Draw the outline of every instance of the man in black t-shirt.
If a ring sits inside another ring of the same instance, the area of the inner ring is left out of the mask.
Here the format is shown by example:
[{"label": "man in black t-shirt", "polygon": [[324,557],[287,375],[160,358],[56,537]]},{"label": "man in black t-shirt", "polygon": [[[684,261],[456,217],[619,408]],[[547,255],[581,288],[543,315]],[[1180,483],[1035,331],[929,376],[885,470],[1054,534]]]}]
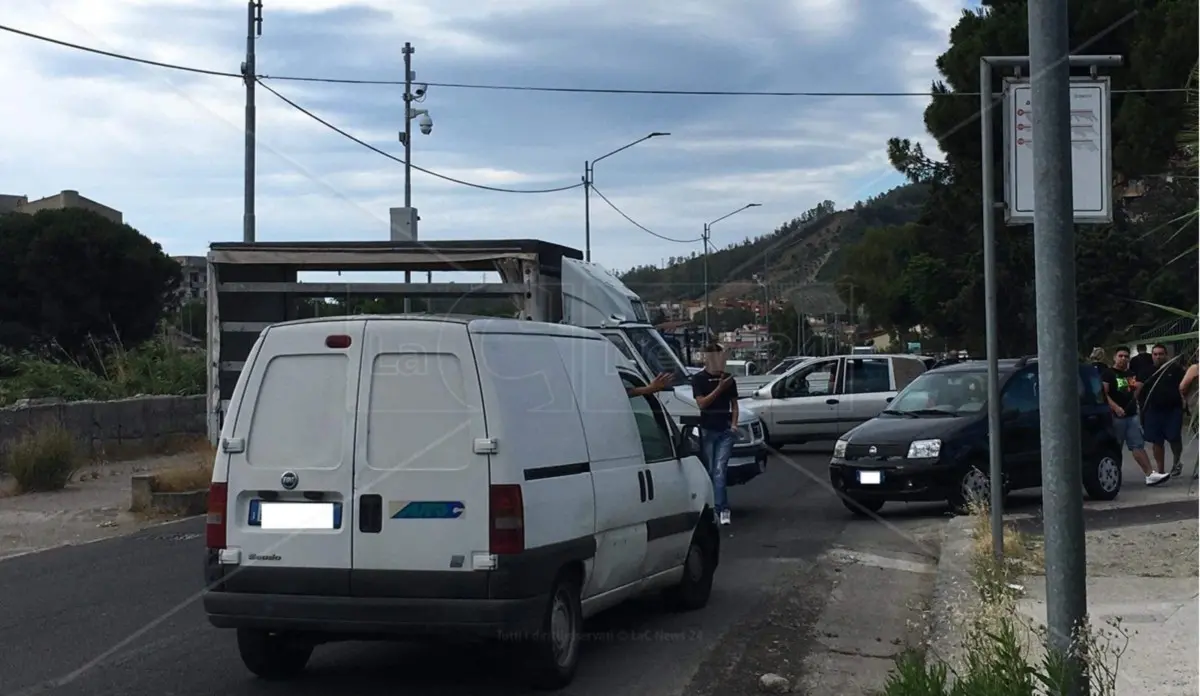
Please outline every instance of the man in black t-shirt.
[{"label": "man in black t-shirt", "polygon": [[1153,456],[1158,471],[1165,471],[1164,442],[1170,445],[1174,461],[1170,476],[1182,475],[1182,450],[1183,400],[1179,390],[1184,376],[1184,371],[1177,361],[1169,361],[1165,345],[1157,344],[1152,349],[1151,354],[1156,370],[1144,383],[1139,394],[1145,440],[1150,443]]},{"label": "man in black t-shirt", "polygon": [[1137,394],[1142,385],[1129,370],[1130,349],[1122,345],[1115,350],[1112,368],[1102,373],[1102,381],[1106,400],[1113,414],[1114,429],[1118,442],[1128,447],[1134,459],[1145,475],[1145,483],[1149,486],[1155,486],[1169,480],[1170,476],[1160,471],[1154,470],[1145,451],[1143,435],[1137,414],[1138,404]]},{"label": "man in black t-shirt", "polygon": [[1140,352],[1130,358],[1128,370],[1133,373],[1139,382],[1144,383],[1152,376],[1156,369],[1156,362],[1152,355],[1144,352]]},{"label": "man in black t-shirt", "polygon": [[704,348],[705,368],[691,377],[693,393],[700,411],[700,430],[701,450],[713,484],[715,505],[720,524],[727,525],[731,523],[731,514],[728,507],[726,485],[726,473],[736,435],[738,420],[738,399],[736,382],[732,375],[724,371],[725,363],[724,347],[714,343]]}]

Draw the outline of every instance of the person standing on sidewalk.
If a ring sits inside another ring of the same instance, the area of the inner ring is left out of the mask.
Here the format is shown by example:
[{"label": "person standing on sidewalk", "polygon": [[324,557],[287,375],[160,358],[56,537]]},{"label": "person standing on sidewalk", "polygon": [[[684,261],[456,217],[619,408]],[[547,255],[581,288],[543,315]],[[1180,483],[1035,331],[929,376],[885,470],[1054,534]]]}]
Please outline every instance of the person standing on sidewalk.
[{"label": "person standing on sidewalk", "polygon": [[1174,462],[1170,472],[1171,477],[1180,476],[1182,472],[1182,451],[1183,401],[1180,389],[1184,376],[1184,371],[1177,361],[1169,360],[1165,345],[1158,344],[1152,347],[1151,353],[1156,369],[1140,389],[1141,412],[1145,439],[1150,444],[1155,463],[1159,471],[1166,471],[1165,461],[1164,442],[1170,446]]},{"label": "person standing on sidewalk", "polygon": [[1170,476],[1162,472],[1154,470],[1145,451],[1143,435],[1137,414],[1138,402],[1137,393],[1141,385],[1129,370],[1130,349],[1122,345],[1115,350],[1112,368],[1102,374],[1103,386],[1106,400],[1113,414],[1114,429],[1118,441],[1129,449],[1135,461],[1144,473],[1146,486],[1156,486],[1169,480]]},{"label": "person standing on sidewalk", "polygon": [[731,456],[738,423],[738,399],[736,382],[731,374],[724,371],[726,359],[724,348],[713,342],[705,347],[703,353],[705,361],[704,369],[692,376],[693,393],[700,410],[700,433],[701,449],[712,481],[714,492],[714,501],[720,524],[727,525],[731,523],[731,513],[728,506],[726,484],[728,462]]}]

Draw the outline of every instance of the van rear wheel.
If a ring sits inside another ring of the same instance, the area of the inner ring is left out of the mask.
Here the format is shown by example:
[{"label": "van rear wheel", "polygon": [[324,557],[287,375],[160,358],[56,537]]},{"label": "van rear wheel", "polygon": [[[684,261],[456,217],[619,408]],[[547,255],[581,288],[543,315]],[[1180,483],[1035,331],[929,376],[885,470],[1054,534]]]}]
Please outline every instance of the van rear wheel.
[{"label": "van rear wheel", "polygon": [[258,677],[270,680],[283,680],[297,676],[304,670],[312,654],[313,647],[311,643],[300,641],[286,634],[250,629],[237,629],[237,640],[239,652],[245,666]]},{"label": "van rear wheel", "polygon": [[536,689],[547,690],[562,689],[573,680],[578,663],[583,621],[581,605],[581,591],[580,582],[575,573],[563,572],[555,581],[538,633],[523,646],[523,658],[524,674],[530,686]]}]

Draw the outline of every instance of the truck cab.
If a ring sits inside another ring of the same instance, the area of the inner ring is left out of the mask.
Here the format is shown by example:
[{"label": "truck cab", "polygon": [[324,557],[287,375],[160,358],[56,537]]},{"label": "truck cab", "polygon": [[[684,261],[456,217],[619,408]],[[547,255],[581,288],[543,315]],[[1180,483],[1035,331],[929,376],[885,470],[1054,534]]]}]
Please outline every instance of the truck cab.
[{"label": "truck cab", "polygon": [[[607,338],[649,379],[662,372],[673,375],[672,387],[658,394],[659,400],[679,425],[682,419],[700,415],[691,386],[691,374],[657,329],[651,324],[642,300],[615,276],[599,265],[564,257],[562,264],[563,323],[595,330]],[[727,486],[740,485],[765,472],[767,455],[762,421],[747,399],[739,402],[739,419],[738,438],[728,465]]]}]

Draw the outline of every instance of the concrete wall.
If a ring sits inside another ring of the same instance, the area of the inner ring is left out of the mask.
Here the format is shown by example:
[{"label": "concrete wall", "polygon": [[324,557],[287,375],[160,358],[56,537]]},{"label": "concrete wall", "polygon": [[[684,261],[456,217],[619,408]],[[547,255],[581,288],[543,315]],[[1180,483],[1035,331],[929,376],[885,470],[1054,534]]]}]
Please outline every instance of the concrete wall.
[{"label": "concrete wall", "polygon": [[114,401],[50,402],[41,400],[0,409],[0,453],[7,451],[9,447],[26,433],[58,423],[75,435],[82,452],[92,457],[122,459],[143,456],[164,450],[190,437],[203,437],[206,433],[205,398],[199,395],[186,397],[170,396],[147,396]]}]

